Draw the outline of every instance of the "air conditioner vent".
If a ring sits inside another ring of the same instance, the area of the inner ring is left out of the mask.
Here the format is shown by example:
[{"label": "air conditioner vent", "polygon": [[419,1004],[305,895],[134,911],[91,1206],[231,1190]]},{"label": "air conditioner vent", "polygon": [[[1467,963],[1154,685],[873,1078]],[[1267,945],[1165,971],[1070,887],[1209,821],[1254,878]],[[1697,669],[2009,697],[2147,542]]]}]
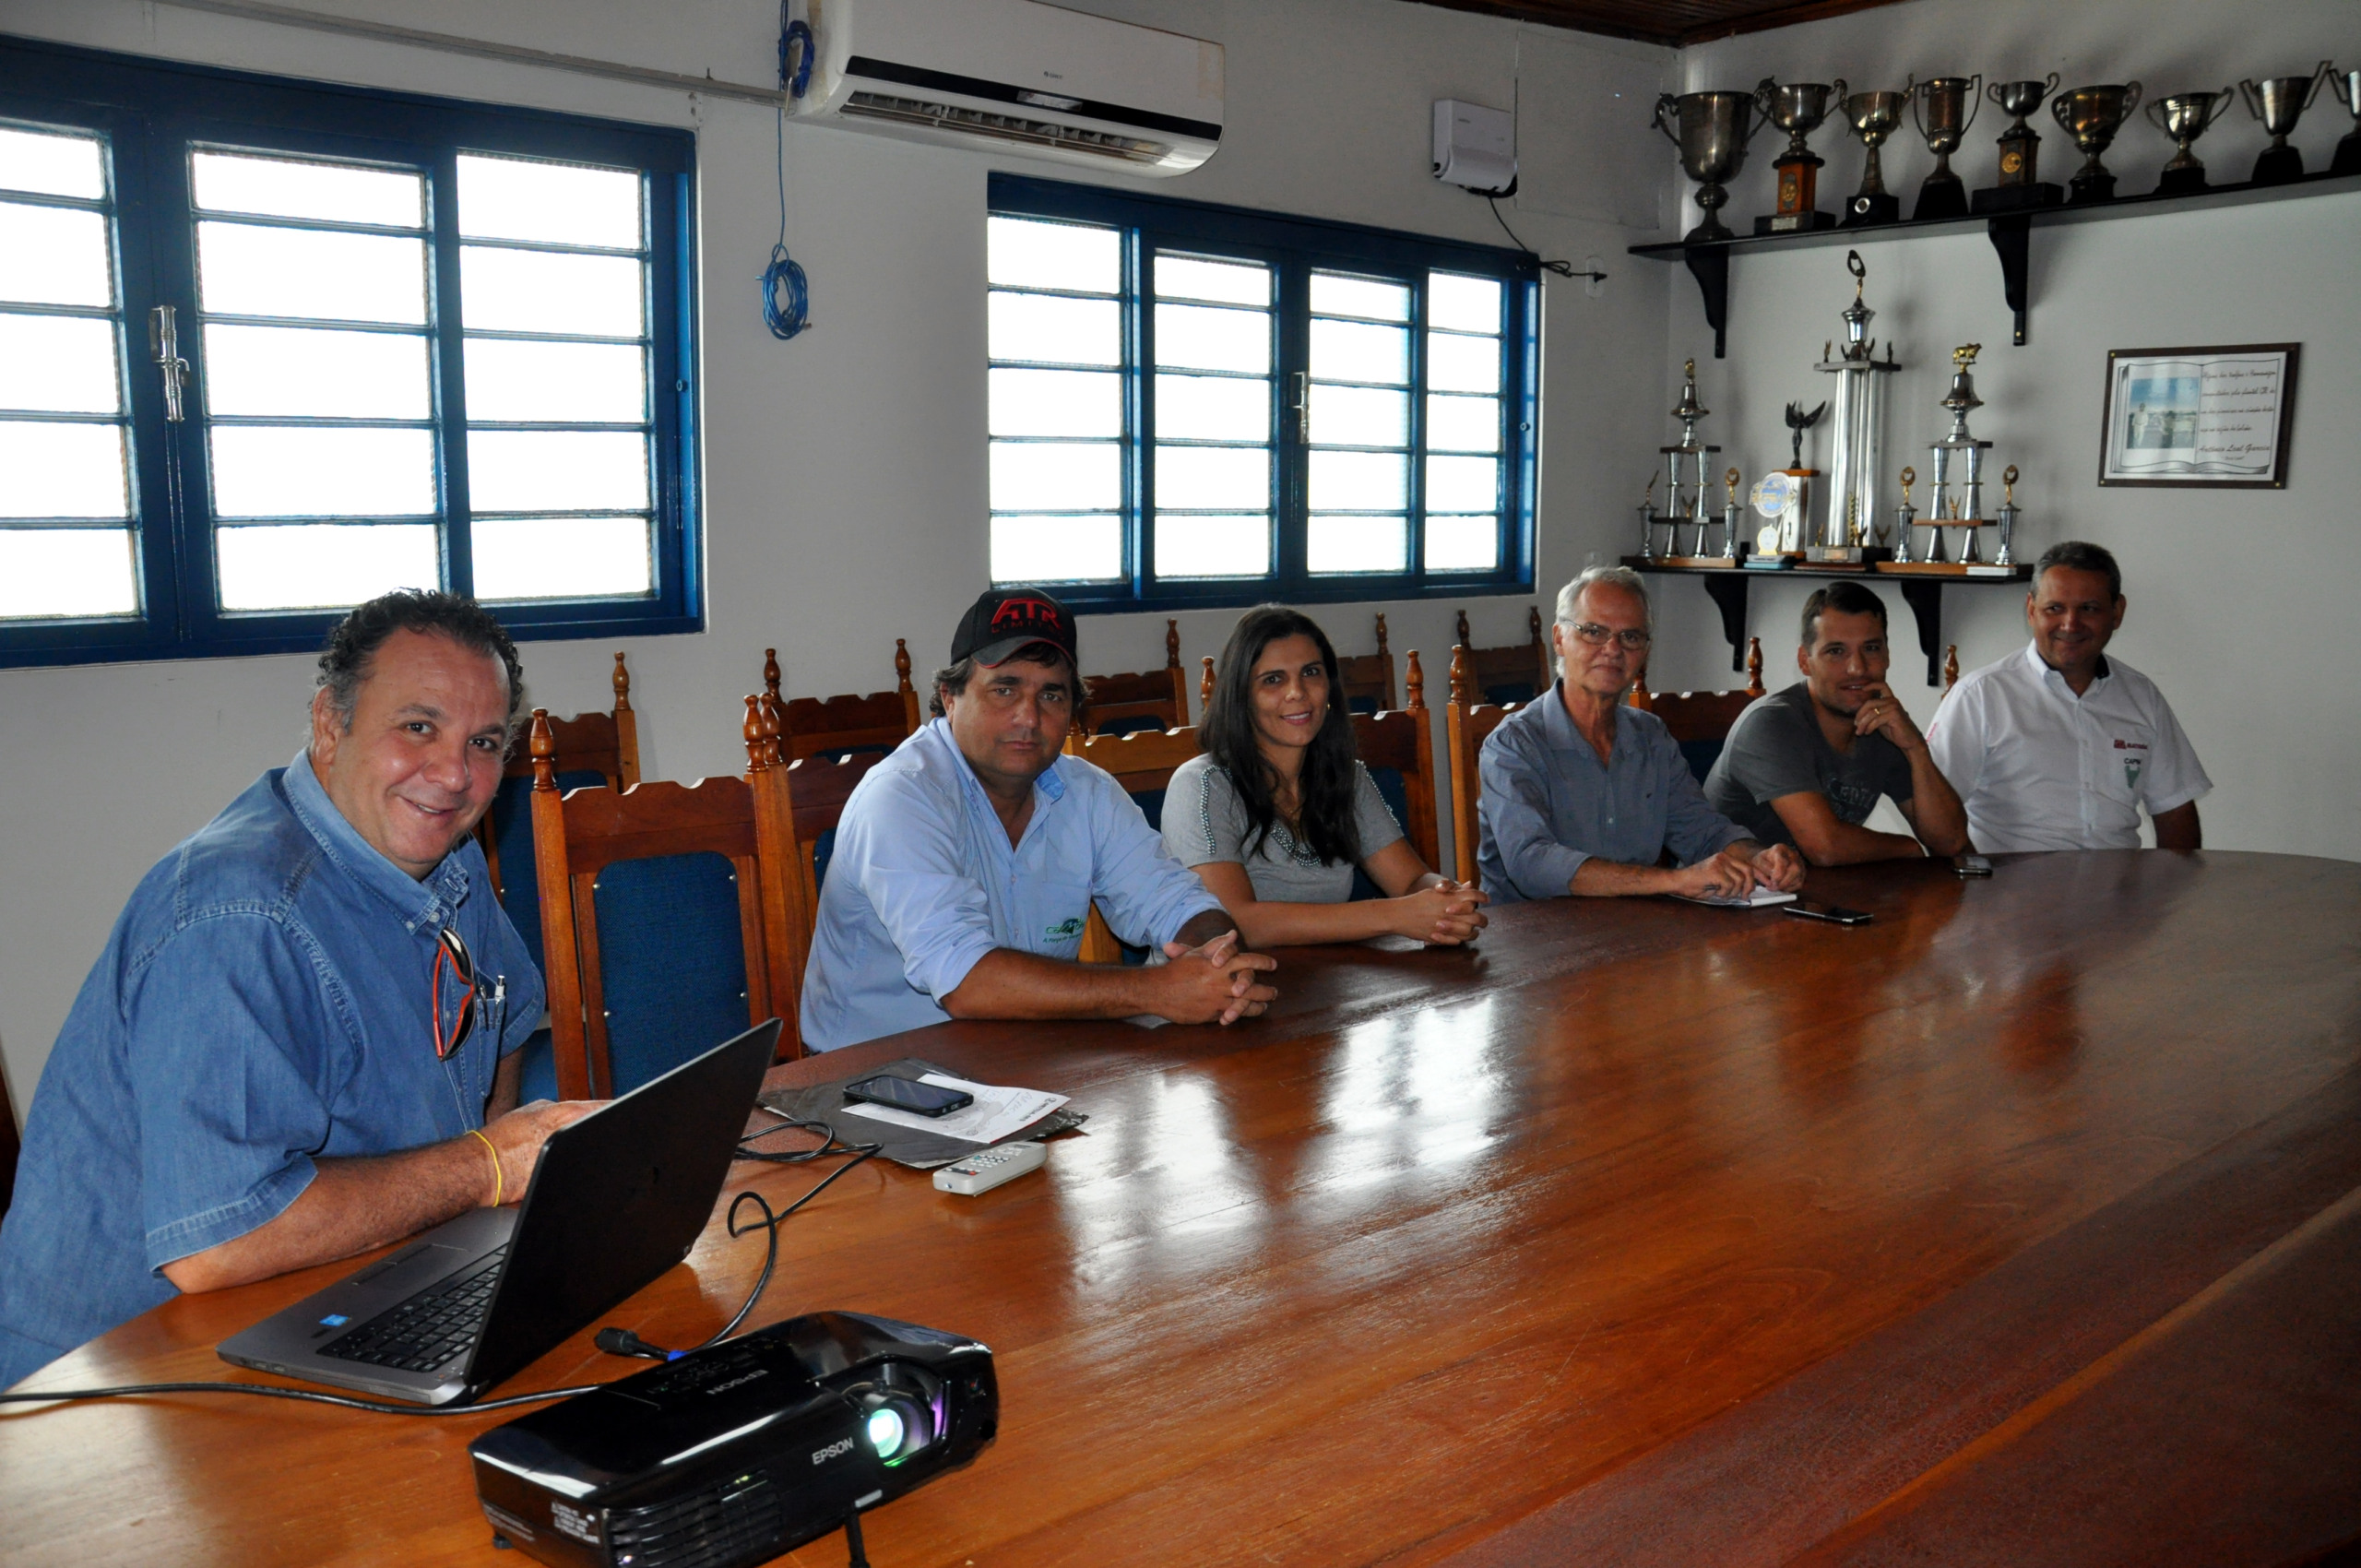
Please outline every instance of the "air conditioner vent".
[{"label": "air conditioner vent", "polygon": [[1172,153],[1169,145],[934,101],[922,101],[858,90],[848,95],[839,113],[965,132],[973,135],[1148,164],[1159,163]]}]

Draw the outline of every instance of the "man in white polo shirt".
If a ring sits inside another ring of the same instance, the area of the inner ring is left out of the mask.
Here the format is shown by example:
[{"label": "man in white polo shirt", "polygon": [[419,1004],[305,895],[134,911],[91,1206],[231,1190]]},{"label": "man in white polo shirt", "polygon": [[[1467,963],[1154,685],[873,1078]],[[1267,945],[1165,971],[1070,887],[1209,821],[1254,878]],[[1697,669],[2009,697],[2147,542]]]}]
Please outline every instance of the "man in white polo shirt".
[{"label": "man in white polo shirt", "polygon": [[2195,849],[2201,844],[2197,802],[2213,788],[2191,745],[2153,682],[2103,651],[2126,613],[2119,569],[2109,551],[2070,540],[2050,548],[2037,562],[2025,608],[2032,643],[2022,652],[1964,676],[1940,704],[1926,735],[1935,764],[1962,796],[1974,845],[1987,852],[2139,848],[2139,813],[2144,806],[2153,822],[2159,849]]}]

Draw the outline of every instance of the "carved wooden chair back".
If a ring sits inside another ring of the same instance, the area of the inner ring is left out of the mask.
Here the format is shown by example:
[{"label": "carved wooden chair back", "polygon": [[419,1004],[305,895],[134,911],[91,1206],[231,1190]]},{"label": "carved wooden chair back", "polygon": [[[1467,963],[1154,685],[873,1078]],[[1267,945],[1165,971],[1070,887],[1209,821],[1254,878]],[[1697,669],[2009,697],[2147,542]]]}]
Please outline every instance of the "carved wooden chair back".
[{"label": "carved wooden chair back", "polygon": [[889,753],[920,726],[922,708],[911,677],[912,662],[905,639],[897,638],[894,664],[897,679],[896,690],[818,698],[783,698],[780,688],[781,673],[775,648],[765,648],[763,701],[776,713],[781,734],[782,754],[790,765],[814,755],[836,758],[862,752]]},{"label": "carved wooden chair back", "polygon": [[750,772],[687,785],[648,781],[624,790],[590,787],[561,792],[556,778],[554,738],[544,712],[536,711],[529,747],[535,768],[531,805],[539,872],[556,1092],[563,1098],[603,1098],[625,1091],[774,1014],[787,1020],[781,1054],[801,1054],[796,1021],[811,924],[775,719],[758,695],[745,698]]},{"label": "carved wooden chair back", "polygon": [[1528,607],[1529,641],[1525,644],[1482,648],[1474,647],[1465,611],[1456,612],[1458,645],[1454,649],[1454,661],[1464,647],[1474,692],[1487,705],[1512,706],[1531,700],[1550,687],[1553,679],[1548,647],[1543,632],[1543,620],[1537,606]]},{"label": "carved wooden chair back", "polygon": [[1393,711],[1396,706],[1395,665],[1389,647],[1386,616],[1381,612],[1375,617],[1376,653],[1369,655],[1338,656],[1337,683],[1347,709],[1356,714],[1373,714]]},{"label": "carved wooden chair back", "polygon": [[1093,737],[1115,736],[1139,730],[1172,731],[1190,724],[1185,678],[1180,661],[1177,620],[1169,619],[1166,641],[1168,659],[1164,669],[1142,673],[1084,676],[1087,703],[1082,720]]},{"label": "carved wooden chair back", "polygon": [[[1165,792],[1172,773],[1200,751],[1197,727],[1189,726],[1165,731],[1145,730],[1121,734],[1101,734],[1083,740],[1069,739],[1067,751],[1108,771],[1141,808],[1151,827],[1160,830]],[[1089,915],[1079,956],[1086,963],[1115,963],[1122,960],[1122,947],[1094,905]]]},{"label": "carved wooden chair back", "polygon": [[1748,686],[1741,691],[1666,694],[1650,694],[1643,675],[1626,699],[1630,706],[1655,714],[1667,726],[1701,784],[1719,754],[1738,717],[1751,702],[1766,694],[1762,680],[1763,663],[1759,636],[1749,638]]},{"label": "carved wooden chair back", "polygon": [[1452,804],[1457,879],[1473,884],[1480,881],[1477,869],[1480,791],[1478,757],[1483,742],[1503,719],[1522,707],[1524,703],[1496,704],[1480,700],[1468,651],[1464,645],[1454,645],[1450,671],[1451,696],[1446,708],[1446,731],[1450,755]]},{"label": "carved wooden chair back", "polygon": [[841,815],[855,786],[890,754],[871,751],[833,758],[816,755],[793,763],[787,771],[801,876],[806,900],[806,917],[801,934],[807,948],[834,849]]},{"label": "carved wooden chair back", "polygon": [[1946,693],[1956,684],[1961,673],[1957,644],[1952,644],[1948,646],[1943,667],[1943,688]]},{"label": "carved wooden chair back", "polygon": [[1423,674],[1418,651],[1409,650],[1406,664],[1406,708],[1353,716],[1358,754],[1415,849],[1430,868],[1441,869],[1435,767],[1430,714],[1423,699]]}]

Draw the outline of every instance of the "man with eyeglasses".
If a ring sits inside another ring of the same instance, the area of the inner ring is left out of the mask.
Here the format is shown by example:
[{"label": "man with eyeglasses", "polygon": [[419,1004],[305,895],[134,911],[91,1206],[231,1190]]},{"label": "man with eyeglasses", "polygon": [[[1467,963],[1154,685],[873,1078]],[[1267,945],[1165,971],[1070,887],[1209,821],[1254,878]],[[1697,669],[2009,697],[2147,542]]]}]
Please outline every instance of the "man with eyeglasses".
[{"label": "man with eyeglasses", "polygon": [[347,1256],[436,1225],[470,1207],[522,1199],[547,1136],[595,1107],[587,1103],[516,1105],[522,1047],[544,1010],[540,975],[495,897],[472,828],[491,804],[522,701],[518,659],[505,631],[473,601],[443,593],[395,592],[361,606],[333,631],[320,660],[305,751],[264,776],[148,873],[134,892],[61,1030],[30,1108],[13,1204],[0,1225],[0,1386],[7,1384],[180,1291],[218,1289]]},{"label": "man with eyeglasses", "polygon": [[[1111,775],[1062,750],[1082,695],[1072,613],[1043,589],[1013,588],[987,591],[968,609],[954,636],[950,663],[933,675],[935,718],[862,778],[845,805],[820,902],[800,1015],[804,1045],[822,1051],[955,1018],[1022,1019],[1157,1017],[1178,1023],[1227,1023],[1262,1012],[1276,992],[1262,980],[1276,960],[1242,949],[1235,923],[1198,877],[1164,853],[1161,837]],[[1086,965],[1075,960],[1094,900],[1117,935],[1162,955],[1150,966]]]},{"label": "man with eyeglasses", "polygon": [[[1758,885],[1785,892],[1801,885],[1804,862],[1786,845],[1763,849],[1739,826],[1712,809],[1663,721],[1623,700],[1644,668],[1651,637],[1649,601],[1642,578],[1626,567],[1588,568],[1560,591],[1551,636],[1560,672],[1549,694],[1509,715],[1487,740],[1480,754],[1479,867],[1483,886],[1498,904],[1560,896],[1603,897],[1673,894],[1720,899],[1748,897]],[[1667,849],[1679,864],[1658,865]]]},{"label": "man with eyeglasses", "polygon": [[2153,681],[2105,652],[2126,613],[2119,565],[2107,550],[2083,541],[2066,541],[2039,557],[2024,608],[2032,642],[2020,653],[1964,675],[1940,703],[1927,734],[1934,761],[1961,794],[1975,845],[1987,852],[2140,848],[2140,811],[2149,813],[2159,849],[2194,851],[2202,846],[2197,802],[2213,788],[2192,746]]}]

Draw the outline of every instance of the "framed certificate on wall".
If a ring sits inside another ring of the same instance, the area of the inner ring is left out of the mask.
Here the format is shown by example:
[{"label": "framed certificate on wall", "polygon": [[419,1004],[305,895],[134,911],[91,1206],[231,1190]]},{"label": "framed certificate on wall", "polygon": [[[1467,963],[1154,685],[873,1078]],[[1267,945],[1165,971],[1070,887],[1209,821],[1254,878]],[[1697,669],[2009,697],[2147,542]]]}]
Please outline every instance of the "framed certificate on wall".
[{"label": "framed certificate on wall", "polygon": [[2104,485],[2284,489],[2300,344],[2285,343],[2111,350],[2107,356],[2099,482]]}]

